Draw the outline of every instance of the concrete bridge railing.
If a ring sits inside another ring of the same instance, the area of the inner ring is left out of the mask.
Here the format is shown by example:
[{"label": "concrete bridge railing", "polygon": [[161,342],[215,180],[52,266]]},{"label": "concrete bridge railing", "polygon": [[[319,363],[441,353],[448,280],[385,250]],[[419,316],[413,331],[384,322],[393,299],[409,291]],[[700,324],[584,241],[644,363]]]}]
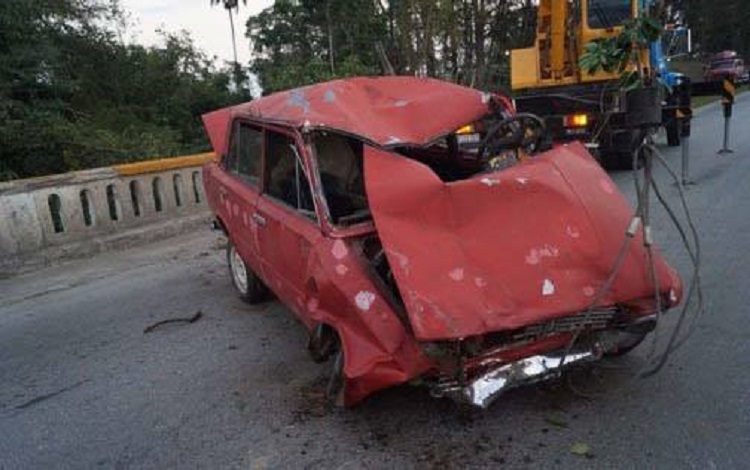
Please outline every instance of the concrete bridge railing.
[{"label": "concrete bridge railing", "polygon": [[213,158],[212,153],[148,161],[50,176],[0,183],[0,275],[8,275],[36,268],[62,259],[86,256],[110,248],[131,245],[141,241],[174,235],[190,227],[210,220],[202,179],[201,166]]}]

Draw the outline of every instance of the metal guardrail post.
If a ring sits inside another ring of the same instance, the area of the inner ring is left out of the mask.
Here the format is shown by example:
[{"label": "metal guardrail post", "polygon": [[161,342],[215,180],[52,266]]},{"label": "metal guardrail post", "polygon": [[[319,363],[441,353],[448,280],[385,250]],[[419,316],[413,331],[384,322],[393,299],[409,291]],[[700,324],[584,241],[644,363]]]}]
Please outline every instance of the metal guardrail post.
[{"label": "metal guardrail post", "polygon": [[732,110],[736,93],[735,83],[733,78],[729,77],[724,79],[722,94],[722,102],[724,110],[724,115],[725,121],[724,132],[723,147],[719,150],[718,154],[730,154],[735,152],[729,148],[729,142],[731,126]]}]

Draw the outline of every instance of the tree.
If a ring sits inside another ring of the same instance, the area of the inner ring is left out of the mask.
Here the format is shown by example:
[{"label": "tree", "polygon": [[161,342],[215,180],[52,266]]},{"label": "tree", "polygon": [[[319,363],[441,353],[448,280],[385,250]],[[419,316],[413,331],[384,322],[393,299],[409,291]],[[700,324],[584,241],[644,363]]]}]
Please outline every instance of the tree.
[{"label": "tree", "polygon": [[247,34],[255,55],[250,69],[256,73],[265,92],[269,92],[335,77],[386,72],[389,64],[397,74],[432,76],[481,88],[496,89],[508,83],[508,49],[526,45],[533,40],[536,5],[530,0],[330,0],[324,2],[311,0],[277,0],[273,6],[247,20]]},{"label": "tree", "polygon": [[[243,81],[243,77],[238,60],[235,29],[234,23],[233,10],[238,13],[239,9],[239,0],[210,0],[211,6],[216,5],[222,5],[228,12],[230,24],[232,45],[233,49],[233,67],[234,73],[235,85],[239,90]],[[242,0],[243,5],[247,5],[247,0]]]},{"label": "tree", "polygon": [[217,70],[212,61],[196,47],[186,33],[164,35],[164,47],[147,47],[122,44],[118,34],[106,27],[122,18],[116,2],[104,0],[62,0],[29,2],[25,0],[3,0],[0,4],[0,158],[0,180],[61,172],[147,158],[207,150],[209,146],[199,116],[211,110],[250,99],[246,90],[232,90],[230,86],[234,71],[228,68]]},{"label": "tree", "polygon": [[324,2],[313,0],[280,0],[259,14],[249,18],[246,24],[248,37],[255,55],[250,69],[256,74],[265,93],[344,76],[372,74],[379,72],[380,59],[375,45],[385,35],[386,26],[371,0],[328,0]]},{"label": "tree", "polygon": [[677,10],[682,10],[686,12],[687,25],[692,29],[694,42],[703,53],[710,54],[726,50],[734,50],[746,57],[750,54],[750,30],[746,27],[750,19],[750,11],[747,7],[747,2],[740,0],[726,0],[719,2],[704,0],[668,0],[667,4]]}]

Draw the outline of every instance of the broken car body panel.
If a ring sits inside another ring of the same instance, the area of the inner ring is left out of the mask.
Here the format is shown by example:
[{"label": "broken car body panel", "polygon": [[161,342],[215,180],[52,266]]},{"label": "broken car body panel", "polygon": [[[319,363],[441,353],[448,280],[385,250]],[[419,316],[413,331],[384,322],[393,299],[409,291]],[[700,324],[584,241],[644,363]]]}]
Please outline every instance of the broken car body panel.
[{"label": "broken car body panel", "polygon": [[[378,390],[421,377],[441,383],[455,376],[467,377],[458,395],[483,407],[505,388],[546,377],[581,358],[599,357],[595,337],[563,362],[550,359],[570,342],[575,328],[600,331],[623,323],[623,316],[643,317],[654,314],[653,295],[639,233],[634,240],[612,290],[602,297],[594,313],[583,315],[612,268],[632,211],[613,183],[580,144],[559,147],[501,171],[478,171],[445,183],[430,166],[411,157],[405,149],[421,148],[429,161],[431,145],[462,127],[494,113],[513,114],[508,101],[460,86],[430,79],[407,77],[357,78],[324,83],[276,94],[204,115],[204,123],[220,161],[203,168],[208,202],[232,244],[248,266],[313,333],[318,325],[328,325],[336,331],[343,351],[343,403],[352,405]],[[329,185],[332,169],[321,165],[323,147],[317,142],[333,135],[348,140],[358,149],[362,173],[348,181],[355,186],[361,183],[370,219],[347,225],[337,223]],[[297,209],[273,195],[275,172],[269,167],[270,138],[286,139],[298,162],[296,167]],[[256,148],[263,168],[252,182],[227,168],[241,124],[258,132],[264,143]],[[657,255],[657,272],[667,307],[679,302],[681,288],[678,276]],[[445,350],[465,351],[464,342],[499,334],[468,355],[441,357]],[[310,192],[308,207],[300,208],[300,187]],[[464,165],[473,165],[470,152]]]},{"label": "broken car body panel", "polygon": [[[395,275],[417,339],[427,341],[465,338],[493,331],[513,329],[586,310],[611,272],[623,243],[623,236],[632,220],[632,210],[609,177],[581,145],[577,143],[557,148],[512,168],[451,183],[444,183],[425,165],[382,150],[366,149],[365,170],[368,195],[377,228]],[[623,304],[654,296],[645,261],[646,254],[640,233],[630,246],[625,262],[611,289],[601,299],[601,305]],[[661,257],[657,257],[657,271],[664,294],[679,288]]]}]

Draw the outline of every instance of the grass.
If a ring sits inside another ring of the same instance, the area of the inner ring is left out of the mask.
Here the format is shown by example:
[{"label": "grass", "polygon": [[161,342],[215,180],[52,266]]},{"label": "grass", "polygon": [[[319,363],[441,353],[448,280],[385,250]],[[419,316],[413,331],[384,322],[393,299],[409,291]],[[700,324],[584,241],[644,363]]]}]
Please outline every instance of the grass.
[{"label": "grass", "polygon": [[[699,96],[692,99],[692,106],[694,109],[702,107],[710,104],[720,100],[722,96]],[[737,96],[749,90],[748,86],[742,86],[737,88]]]}]

